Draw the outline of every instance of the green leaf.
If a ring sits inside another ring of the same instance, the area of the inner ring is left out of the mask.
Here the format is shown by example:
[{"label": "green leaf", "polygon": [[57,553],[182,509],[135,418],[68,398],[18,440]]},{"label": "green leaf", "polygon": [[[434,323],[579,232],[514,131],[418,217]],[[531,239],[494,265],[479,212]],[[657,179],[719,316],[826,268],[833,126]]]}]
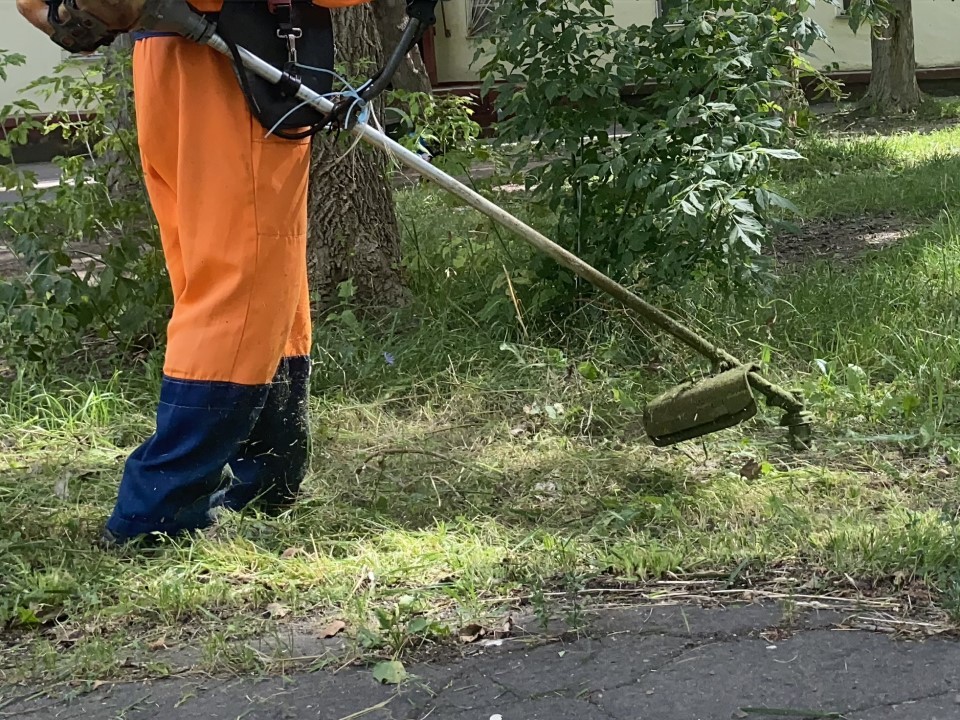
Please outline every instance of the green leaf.
[{"label": "green leaf", "polygon": [[743,168],[744,163],[742,155],[736,153],[732,153],[727,157],[726,164],[730,171],[735,173],[740,172]]},{"label": "green leaf", "polygon": [[41,621],[34,611],[31,609],[22,607],[17,609],[17,614],[20,625],[31,626],[41,625]]},{"label": "green leaf", "polygon": [[408,632],[415,635],[419,635],[425,633],[431,628],[432,624],[429,619],[423,617],[419,617],[411,620],[408,625]]},{"label": "green leaf", "polygon": [[374,679],[382,684],[394,685],[398,685],[406,679],[407,673],[402,663],[398,661],[385,661],[377,664],[373,669],[373,675]]},{"label": "green leaf", "polygon": [[591,177],[597,174],[597,173],[600,168],[600,164],[584,164],[570,177],[574,178]]},{"label": "green leaf", "polygon": [[779,194],[763,188],[756,188],[755,195],[756,206],[762,210],[766,210],[775,207],[784,209],[794,214],[800,214],[799,208],[788,199]]},{"label": "green leaf", "polygon": [[579,364],[578,369],[579,374],[585,379],[591,381],[595,381],[599,379],[600,373],[596,366],[592,362],[586,361]]},{"label": "green leaf", "polygon": [[366,627],[362,627],[357,634],[357,638],[363,648],[369,649],[383,646],[383,640],[377,633]]},{"label": "green leaf", "polygon": [[762,154],[768,155],[775,158],[785,160],[796,160],[803,159],[803,156],[798,152],[794,150],[786,148],[774,149],[766,148],[758,151]]}]

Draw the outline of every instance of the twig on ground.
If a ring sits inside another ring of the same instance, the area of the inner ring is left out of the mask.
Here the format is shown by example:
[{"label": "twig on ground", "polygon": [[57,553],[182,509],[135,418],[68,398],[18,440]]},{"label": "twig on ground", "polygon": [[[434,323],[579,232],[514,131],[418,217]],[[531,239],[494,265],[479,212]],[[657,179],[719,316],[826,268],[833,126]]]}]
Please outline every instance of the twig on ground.
[{"label": "twig on ground", "polygon": [[502,265],[507,282],[510,297],[513,303],[515,310],[517,319],[523,332],[524,337],[528,338],[528,331],[523,318],[523,315],[519,301],[515,293],[512,281],[506,265]]},{"label": "twig on ground", "polygon": [[368,714],[385,708],[394,700],[396,696],[394,696],[378,704],[339,719],[342,720],[354,720]]},{"label": "twig on ground", "polygon": [[0,718],[18,718],[44,710],[56,707],[60,703],[56,702],[52,702],[37,707],[24,710],[23,709],[10,712],[0,712]]},{"label": "twig on ground", "polygon": [[800,710],[784,708],[759,708],[746,707],[741,709],[741,712],[748,715],[759,715],[801,718],[805,720],[843,720],[844,716],[840,713],[836,712],[827,712],[812,710]]}]

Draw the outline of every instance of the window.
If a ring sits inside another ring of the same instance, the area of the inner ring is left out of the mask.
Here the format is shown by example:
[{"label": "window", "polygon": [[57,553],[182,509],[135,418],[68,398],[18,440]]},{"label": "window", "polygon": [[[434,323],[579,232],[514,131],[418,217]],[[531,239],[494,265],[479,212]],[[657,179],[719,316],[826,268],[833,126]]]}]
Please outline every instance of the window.
[{"label": "window", "polygon": [[483,37],[491,35],[493,30],[493,20],[498,0],[471,0],[468,4],[469,9],[468,24],[468,37]]},{"label": "window", "polygon": [[675,16],[689,7],[689,0],[657,0],[658,17],[664,17],[669,19],[671,16]]}]

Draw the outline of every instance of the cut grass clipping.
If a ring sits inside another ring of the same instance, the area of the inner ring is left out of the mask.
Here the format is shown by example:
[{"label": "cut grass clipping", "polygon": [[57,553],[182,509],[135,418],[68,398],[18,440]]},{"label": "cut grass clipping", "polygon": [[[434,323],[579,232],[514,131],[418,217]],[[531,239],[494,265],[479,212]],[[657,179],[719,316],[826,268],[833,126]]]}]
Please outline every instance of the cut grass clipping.
[{"label": "cut grass clipping", "polygon": [[[405,652],[480,637],[483,628],[500,628],[519,605],[542,621],[582,622],[584,589],[647,583],[675,574],[708,578],[703,586],[732,593],[770,581],[779,594],[837,592],[836,577],[848,593],[909,593],[913,603],[960,614],[960,489],[956,477],[960,343],[956,316],[960,234],[952,220],[960,130],[925,135],[813,140],[806,151],[811,160],[782,181],[810,217],[867,215],[895,210],[918,227],[893,248],[842,264],[827,256],[789,268],[769,295],[724,304],[703,287],[668,299],[733,350],[760,360],[775,379],[803,389],[818,416],[819,450],[792,456],[778,440],[777,416],[765,413],[744,427],[663,451],[644,440],[637,410],[645,398],[684,376],[691,359],[614,311],[609,320],[568,327],[564,346],[476,316],[493,278],[510,265],[496,252],[523,254],[432,190],[412,189],[402,199],[409,259],[419,300],[414,321],[369,329],[345,311],[318,331],[313,464],[302,501],[285,516],[226,515],[214,530],[143,555],[101,552],[92,546],[110,510],[125,456],[151,430],[157,369],[127,371],[109,380],[19,377],[0,398],[0,680],[98,680],[131,675],[156,676],[191,668],[213,672],[324,666],[354,655],[371,661],[383,683],[397,679]],[[445,274],[452,252],[468,253],[487,237],[484,257]],[[335,654],[330,648],[331,634],[346,646]],[[683,592],[658,588],[667,600]]]}]

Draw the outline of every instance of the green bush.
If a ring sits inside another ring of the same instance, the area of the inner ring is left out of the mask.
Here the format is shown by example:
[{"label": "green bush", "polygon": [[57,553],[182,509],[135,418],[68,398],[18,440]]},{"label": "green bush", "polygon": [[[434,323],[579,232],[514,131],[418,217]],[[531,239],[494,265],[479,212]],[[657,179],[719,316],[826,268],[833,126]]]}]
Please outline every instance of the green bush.
[{"label": "green bush", "polygon": [[[8,162],[0,167],[0,181],[5,189],[17,191],[18,201],[0,208],[3,241],[20,266],[0,279],[0,355],[10,364],[36,364],[41,368],[61,366],[66,358],[86,350],[94,339],[100,353],[106,338],[118,349],[153,345],[164,325],[171,300],[157,233],[141,178],[131,100],[129,55],[111,51],[106,62],[69,61],[47,77],[35,81],[25,89],[55,99],[60,110],[44,117],[33,100],[22,99],[0,110],[0,121],[16,120],[15,128],[0,141],[0,157]],[[16,147],[27,144],[32,136],[58,134],[76,151],[55,159],[63,180],[54,188],[39,187],[35,175],[12,161]],[[20,56],[0,54],[0,68],[21,63]]]},{"label": "green bush", "polygon": [[432,162],[444,171],[457,173],[467,171],[474,162],[493,159],[489,146],[481,141],[482,128],[473,118],[473,98],[453,94],[435,95],[429,93],[394,90],[389,93],[388,116],[394,118],[398,126],[400,144],[415,152],[426,150],[432,155]]},{"label": "green bush", "polygon": [[[518,167],[535,158],[547,163],[528,174],[528,187],[558,215],[557,241],[616,279],[629,283],[685,282],[704,270],[718,275],[729,288],[750,282],[762,274],[761,252],[771,222],[791,205],[767,187],[775,161],[800,158],[789,146],[792,128],[786,120],[798,107],[797,77],[817,73],[801,54],[824,34],[804,13],[810,3],[784,0],[693,0],[684,8],[647,26],[620,27],[612,19],[609,0],[504,0],[499,10],[499,34],[482,69],[485,93],[495,88],[500,142],[527,144],[518,161]],[[545,308],[570,301],[580,289],[571,275],[547,260],[532,265],[528,282],[537,286],[535,303]],[[641,98],[631,89],[648,88],[649,94]]]}]

